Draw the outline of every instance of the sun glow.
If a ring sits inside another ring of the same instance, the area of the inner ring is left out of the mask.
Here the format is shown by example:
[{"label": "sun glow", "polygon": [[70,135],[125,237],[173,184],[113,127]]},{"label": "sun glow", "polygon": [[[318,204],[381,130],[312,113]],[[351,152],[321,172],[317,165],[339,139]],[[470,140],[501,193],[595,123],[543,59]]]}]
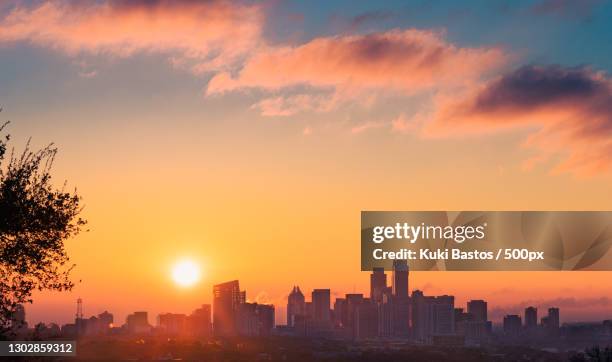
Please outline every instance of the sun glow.
[{"label": "sun glow", "polygon": [[193,285],[199,281],[200,275],[200,269],[198,265],[194,262],[190,260],[182,260],[174,265],[172,272],[172,277],[175,282],[179,285],[184,287],[188,287]]}]

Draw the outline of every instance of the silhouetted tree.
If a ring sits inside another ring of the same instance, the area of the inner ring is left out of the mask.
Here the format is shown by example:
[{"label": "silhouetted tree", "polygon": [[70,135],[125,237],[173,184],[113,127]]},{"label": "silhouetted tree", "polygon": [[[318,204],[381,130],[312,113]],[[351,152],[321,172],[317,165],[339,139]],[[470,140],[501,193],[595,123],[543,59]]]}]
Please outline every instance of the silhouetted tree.
[{"label": "silhouetted tree", "polygon": [[[75,191],[69,192],[64,190],[66,183],[60,190],[53,186],[50,172],[57,149],[52,144],[42,149],[35,151],[31,150],[29,141],[21,154],[12,152],[7,156],[7,144],[11,138],[7,135],[0,138],[0,296],[0,337],[9,335],[12,329],[16,327],[13,318],[20,305],[32,302],[32,291],[37,290],[54,290],[59,291],[70,290],[74,284],[69,278],[69,274],[74,265],[69,263],[69,258],[64,247],[65,240],[78,234],[85,221],[78,217],[81,210],[80,198]],[[0,126],[0,135],[4,132],[5,124]]]}]

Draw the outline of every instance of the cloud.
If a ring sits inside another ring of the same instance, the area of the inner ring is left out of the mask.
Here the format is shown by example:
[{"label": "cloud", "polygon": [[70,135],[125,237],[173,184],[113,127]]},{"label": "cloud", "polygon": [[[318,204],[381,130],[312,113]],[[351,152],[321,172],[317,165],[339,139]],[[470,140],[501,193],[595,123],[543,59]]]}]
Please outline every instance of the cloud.
[{"label": "cloud", "polygon": [[263,48],[247,60],[243,68],[236,75],[226,72],[218,74],[209,82],[207,94],[211,95],[251,88],[261,89],[272,92],[298,86],[303,86],[330,91],[335,98],[356,100],[368,91],[409,94],[428,89],[458,84],[481,77],[484,73],[498,66],[505,61],[505,55],[499,48],[461,48],[447,42],[439,32],[410,29],[366,34],[316,38],[302,45]]},{"label": "cloud", "polygon": [[138,52],[159,53],[171,53],[178,62],[199,72],[222,69],[238,60],[259,43],[262,31],[263,15],[260,7],[239,2],[217,1],[172,1],[168,0],[142,1],[85,1],[81,2],[63,1],[44,1],[35,6],[14,5],[0,20],[0,42],[26,41],[39,46],[60,50],[71,56],[86,54],[104,54],[121,57],[130,56]]},{"label": "cloud", "polygon": [[532,5],[530,10],[534,14],[539,16],[544,15],[560,16],[565,18],[586,19],[593,15],[595,8],[602,1],[598,0],[542,0]]},{"label": "cloud", "polygon": [[369,121],[362,123],[351,128],[351,133],[354,134],[359,134],[373,129],[377,129],[382,128],[388,126],[388,122],[376,121]]},{"label": "cloud", "polygon": [[567,172],[580,176],[589,176],[609,170],[612,165],[612,83],[606,75],[586,67],[576,67],[568,68],[555,65],[542,66],[526,65],[495,79],[476,89],[464,97],[439,97],[436,102],[435,110],[429,122],[424,126],[423,135],[433,137],[448,137],[487,133],[510,129],[523,128],[531,132],[525,142],[526,146],[536,148],[540,152],[533,159],[525,161],[528,168],[557,156],[561,161],[554,167],[553,172]]},{"label": "cloud", "polygon": [[320,112],[329,110],[333,107],[335,102],[333,98],[330,98],[324,95],[308,94],[297,94],[299,95],[283,96],[277,96],[266,98],[252,105],[252,108],[259,110],[262,115],[267,116],[290,116],[300,112],[309,111]]}]

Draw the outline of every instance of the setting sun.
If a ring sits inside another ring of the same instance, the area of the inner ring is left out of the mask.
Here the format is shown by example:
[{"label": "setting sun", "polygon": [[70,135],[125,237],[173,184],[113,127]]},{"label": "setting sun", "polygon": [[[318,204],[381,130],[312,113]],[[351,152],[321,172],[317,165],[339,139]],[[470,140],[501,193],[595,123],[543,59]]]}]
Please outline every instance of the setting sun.
[{"label": "setting sun", "polygon": [[176,283],[181,286],[186,287],[194,285],[198,281],[200,277],[200,269],[198,265],[192,261],[188,260],[184,260],[175,264],[172,270],[172,277],[175,282]]}]

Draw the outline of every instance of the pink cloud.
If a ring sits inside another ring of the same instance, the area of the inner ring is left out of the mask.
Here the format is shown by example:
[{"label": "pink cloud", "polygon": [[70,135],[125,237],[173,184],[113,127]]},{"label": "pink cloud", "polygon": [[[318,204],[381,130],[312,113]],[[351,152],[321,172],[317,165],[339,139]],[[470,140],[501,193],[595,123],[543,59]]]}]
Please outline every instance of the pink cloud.
[{"label": "pink cloud", "polygon": [[267,116],[290,116],[300,112],[309,111],[316,111],[314,112],[326,111],[332,108],[335,102],[333,98],[329,98],[323,95],[299,94],[297,95],[277,96],[266,98],[254,104],[252,108],[259,110],[262,115]]},{"label": "pink cloud", "polygon": [[77,2],[61,1],[45,1],[34,7],[16,6],[0,20],[0,42],[26,41],[39,46],[53,48],[74,56],[82,54],[106,54],[114,56],[125,57],[138,52],[171,53],[194,70],[203,71],[225,69],[226,64],[234,62],[258,44],[262,33],[263,15],[260,7],[237,2],[219,1],[179,1],[162,0],[154,2],[134,1]]},{"label": "pink cloud", "polygon": [[374,121],[369,121],[358,125],[351,128],[351,133],[354,134],[359,134],[373,129],[377,129],[382,128],[388,126],[388,122]]},{"label": "pink cloud", "polygon": [[360,97],[365,90],[376,90],[380,92],[398,92],[409,94],[426,89],[461,84],[469,80],[478,79],[485,73],[497,67],[505,61],[505,54],[498,48],[461,48],[447,42],[439,32],[409,29],[357,35],[317,38],[299,46],[263,47],[247,60],[243,68],[235,75],[226,72],[218,74],[210,81],[207,91],[208,95],[248,88],[257,88],[272,91],[278,91],[288,87],[306,86],[333,91],[336,96],[353,99]]},{"label": "pink cloud", "polygon": [[612,165],[612,83],[606,75],[584,67],[568,68],[557,66],[525,66],[487,83],[464,97],[438,98],[435,112],[422,131],[423,135],[430,137],[448,137],[495,132],[505,130],[521,128],[531,131],[524,146],[536,148],[541,153],[526,162],[525,167],[530,168],[555,156],[559,156],[562,160],[554,167],[553,172],[566,172],[581,176],[589,176],[609,170]]}]

